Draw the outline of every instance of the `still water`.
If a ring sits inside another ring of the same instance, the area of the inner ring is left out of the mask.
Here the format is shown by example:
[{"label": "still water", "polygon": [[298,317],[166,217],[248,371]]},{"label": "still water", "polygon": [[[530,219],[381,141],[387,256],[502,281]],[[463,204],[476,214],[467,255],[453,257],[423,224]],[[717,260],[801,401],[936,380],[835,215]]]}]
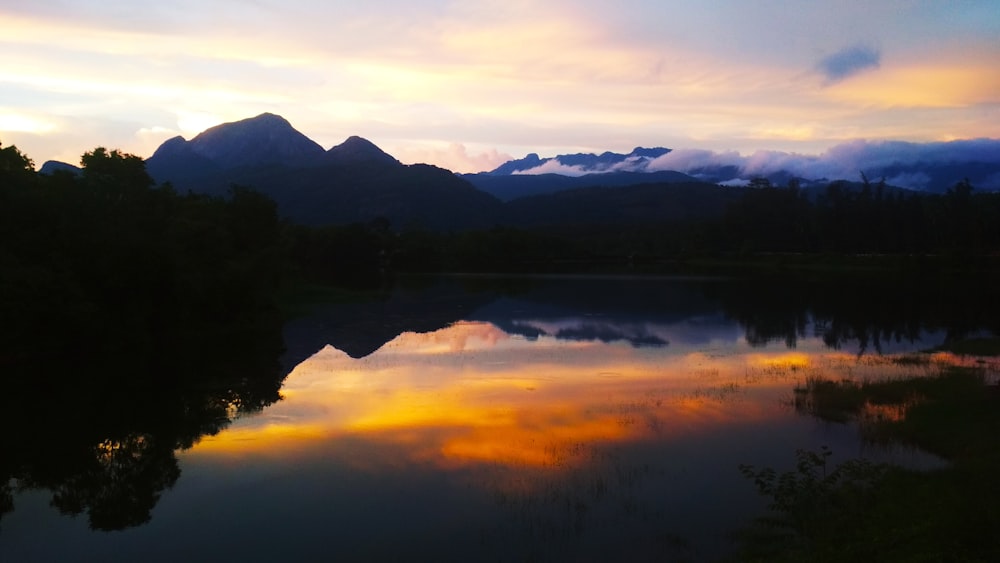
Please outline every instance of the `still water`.
[{"label": "still water", "polygon": [[[835,459],[860,457],[930,468],[942,462],[918,451],[865,445],[852,424],[834,424],[795,412],[792,390],[810,378],[875,378],[931,373],[957,358],[939,352],[928,362],[897,362],[894,358],[990,327],[972,311],[950,320],[957,308],[946,303],[915,305],[911,296],[899,300],[877,288],[786,288],[722,280],[643,278],[494,278],[457,277],[408,279],[372,302],[322,306],[284,326],[285,351],[278,369],[281,399],[259,409],[242,409],[230,389],[222,409],[185,432],[145,426],[102,439],[90,436],[88,469],[35,475],[22,468],[10,475],[0,527],[0,561],[140,561],[215,560],[270,561],[582,561],[711,560],[731,552],[733,532],[764,511],[766,503],[737,468],[742,463],[791,469],[796,449],[832,448]],[[66,424],[87,425],[87,414]]]}]

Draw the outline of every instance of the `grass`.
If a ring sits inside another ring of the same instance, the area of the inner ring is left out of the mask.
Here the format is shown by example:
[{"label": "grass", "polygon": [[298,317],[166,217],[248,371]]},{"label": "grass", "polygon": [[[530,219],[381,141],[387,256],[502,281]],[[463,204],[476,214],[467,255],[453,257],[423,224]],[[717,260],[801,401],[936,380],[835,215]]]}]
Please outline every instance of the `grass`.
[{"label": "grass", "polygon": [[[772,502],[772,511],[743,534],[739,561],[1000,561],[1000,421],[1000,394],[995,386],[986,384],[982,369],[950,367],[931,377],[860,383],[813,380],[796,390],[796,405],[803,413],[838,422],[853,418],[861,421],[859,428],[867,441],[907,444],[938,455],[951,462],[947,468],[924,472],[851,460],[835,468],[826,467],[827,452],[800,452],[797,470],[779,474],[770,469],[740,468]],[[862,419],[871,406],[898,406],[903,416]]]}]

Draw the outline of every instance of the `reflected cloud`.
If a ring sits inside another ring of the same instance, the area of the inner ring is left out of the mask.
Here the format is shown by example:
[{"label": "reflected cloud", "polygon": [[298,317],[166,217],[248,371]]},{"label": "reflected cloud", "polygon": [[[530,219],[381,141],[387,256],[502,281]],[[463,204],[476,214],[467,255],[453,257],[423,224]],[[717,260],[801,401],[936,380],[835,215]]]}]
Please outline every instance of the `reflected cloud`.
[{"label": "reflected cloud", "polygon": [[565,340],[580,341],[597,341],[608,343],[624,341],[635,347],[651,346],[656,347],[669,345],[669,341],[655,333],[657,327],[651,327],[643,323],[625,323],[608,320],[575,318],[573,319],[559,319],[550,321],[538,320],[515,320],[510,323],[517,333],[530,338],[536,338],[543,335]]}]

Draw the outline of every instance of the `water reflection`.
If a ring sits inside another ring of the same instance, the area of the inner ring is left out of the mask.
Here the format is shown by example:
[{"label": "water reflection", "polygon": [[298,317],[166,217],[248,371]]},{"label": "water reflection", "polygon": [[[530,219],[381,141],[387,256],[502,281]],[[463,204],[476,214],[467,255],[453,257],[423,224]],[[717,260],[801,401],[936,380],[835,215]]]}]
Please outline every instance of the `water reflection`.
[{"label": "water reflection", "polygon": [[34,365],[10,380],[15,392],[3,395],[0,410],[0,484],[0,517],[15,510],[14,493],[46,491],[52,507],[64,515],[84,515],[91,530],[119,530],[150,522],[151,513],[165,491],[175,485],[181,474],[175,450],[192,447],[202,436],[217,434],[239,415],[256,412],[279,399],[281,380],[277,361],[281,343],[277,325],[256,330],[235,332],[202,345],[160,351],[153,357],[135,354],[81,359],[72,365]]},{"label": "water reflection", "polygon": [[[933,458],[910,450],[875,448],[859,439],[855,427],[798,416],[794,389],[807,381],[882,378],[926,373],[926,364],[891,359],[962,334],[992,329],[997,317],[972,312],[961,300],[911,310],[880,292],[799,291],[730,281],[603,278],[491,280],[487,278],[453,277],[404,285],[372,302],[328,306],[284,326],[285,353],[278,368],[276,347],[247,342],[223,361],[187,362],[200,367],[190,381],[213,381],[201,387],[167,386],[38,398],[5,419],[4,448],[17,454],[0,459],[0,511],[5,511],[0,557],[67,559],[56,543],[30,542],[28,531],[41,529],[92,560],[175,559],[194,552],[205,558],[417,560],[618,560],[709,559],[727,552],[727,533],[761,512],[763,502],[735,469],[742,463],[781,468],[795,449],[828,446],[841,457],[866,456],[917,465],[934,463]],[[70,526],[17,512],[37,490],[51,491],[51,504],[65,514],[86,514],[92,528],[115,529],[148,523],[121,535],[81,535]],[[958,329],[949,323],[947,311],[958,312]],[[143,547],[158,545],[155,557]]]},{"label": "water reflection", "polygon": [[203,443],[201,451],[229,448],[234,441],[242,448],[295,448],[287,439],[293,425],[295,435],[327,439],[339,435],[360,434],[406,447],[408,459],[446,466],[483,461],[506,464],[553,465],[561,450],[577,442],[637,440],[695,430],[700,426],[766,417],[767,408],[752,402],[723,405],[743,377],[743,359],[692,351],[668,355],[643,352],[623,343],[584,342],[545,336],[529,338],[504,332],[491,323],[466,321],[429,333],[404,333],[366,358],[356,359],[328,346],[292,371],[283,390],[286,400],[270,408],[265,415]]}]

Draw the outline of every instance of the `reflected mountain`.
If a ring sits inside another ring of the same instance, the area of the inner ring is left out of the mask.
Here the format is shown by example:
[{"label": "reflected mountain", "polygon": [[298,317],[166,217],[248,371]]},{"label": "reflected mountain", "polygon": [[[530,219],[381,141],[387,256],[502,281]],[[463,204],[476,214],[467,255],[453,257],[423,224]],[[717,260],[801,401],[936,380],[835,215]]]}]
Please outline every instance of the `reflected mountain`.
[{"label": "reflected mountain", "polygon": [[217,434],[239,415],[258,411],[280,399],[279,391],[285,372],[280,371],[278,360],[281,349],[280,325],[232,331],[224,337],[205,338],[150,355],[80,358],[72,365],[48,365],[40,361],[36,365],[8,367],[17,371],[6,380],[11,388],[0,397],[0,517],[16,509],[12,495],[25,490],[50,490],[50,505],[65,515],[84,515],[94,530],[120,530],[148,522],[161,494],[176,483],[181,473],[175,451],[192,447],[204,436]]},{"label": "reflected mountain", "polygon": [[671,278],[587,277],[565,278],[539,278],[516,295],[500,299],[474,312],[471,319],[489,322],[509,333],[531,338],[542,336],[575,341],[626,342],[636,348],[666,346],[670,341],[662,332],[662,327],[674,327],[694,321],[711,326],[713,330],[725,330],[718,303],[705,297],[702,285],[716,282],[709,280],[691,280]]},{"label": "reflected mountain", "polygon": [[651,324],[671,324],[719,316],[718,304],[703,297],[697,284],[710,282],[619,277],[526,277],[492,278],[485,276],[407,277],[393,290],[367,302],[319,306],[307,316],[288,322],[284,332],[288,348],[282,362],[284,369],[289,370],[328,344],[357,359],[369,355],[404,332],[430,333],[461,320],[489,322],[508,333],[534,339],[543,336],[576,341],[627,342],[636,347],[665,346],[670,341],[652,330]]},{"label": "reflected mountain", "polygon": [[284,330],[289,347],[282,365],[287,371],[328,344],[357,359],[367,356],[405,332],[431,332],[463,320],[488,322],[507,333],[532,340],[542,337],[584,342],[625,342],[636,348],[665,346],[671,343],[705,344],[715,339],[731,341],[742,336],[749,345],[760,348],[777,342],[794,349],[802,338],[819,338],[830,348],[882,353],[895,343],[935,345],[983,332],[1000,332],[1000,309],[975,297],[986,294],[984,288],[966,290],[939,282],[908,281],[902,286],[894,280],[856,282],[842,280],[808,281],[634,277],[532,277],[447,276],[438,278],[401,278],[403,284],[367,303],[336,304],[318,308],[310,316],[290,322]]},{"label": "reflected mountain", "polygon": [[317,306],[306,316],[291,320],[284,326],[284,338],[287,348],[281,362],[286,373],[329,343],[354,358],[366,357],[404,332],[432,332],[468,317],[471,312],[496,298],[496,291],[489,286],[479,287],[456,277],[430,278],[414,277],[399,284],[391,291],[380,294],[367,301],[352,303],[341,303]]}]

